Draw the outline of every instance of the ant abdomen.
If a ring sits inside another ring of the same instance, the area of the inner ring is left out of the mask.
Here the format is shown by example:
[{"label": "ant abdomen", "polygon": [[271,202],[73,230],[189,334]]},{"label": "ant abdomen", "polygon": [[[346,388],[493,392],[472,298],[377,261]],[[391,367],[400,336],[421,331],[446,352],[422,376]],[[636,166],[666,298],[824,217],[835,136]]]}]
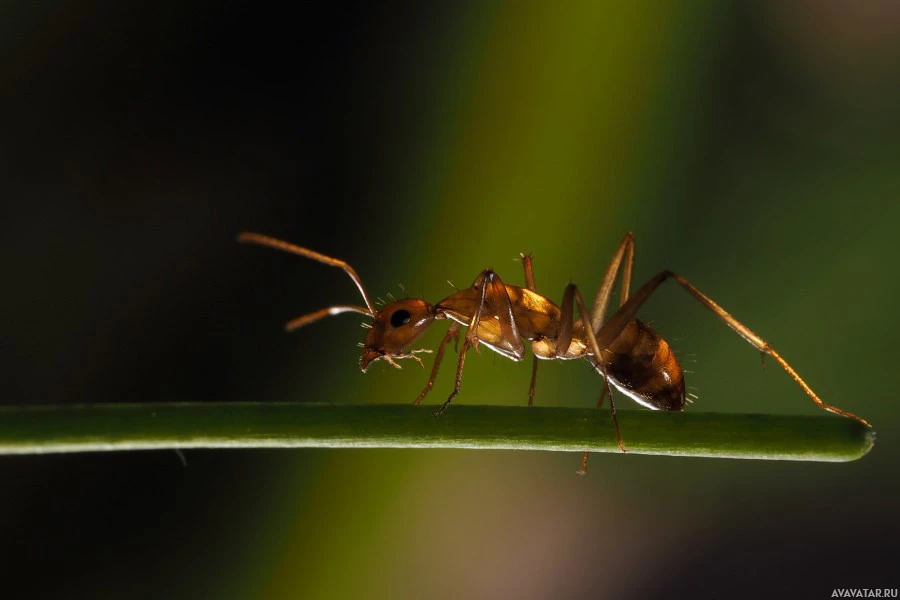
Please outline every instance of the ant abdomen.
[{"label": "ant abdomen", "polygon": [[615,386],[640,404],[655,410],[682,410],[685,403],[685,385],[682,370],[669,344],[660,336],[645,324],[638,320],[632,320],[613,343],[601,353],[605,368]]}]

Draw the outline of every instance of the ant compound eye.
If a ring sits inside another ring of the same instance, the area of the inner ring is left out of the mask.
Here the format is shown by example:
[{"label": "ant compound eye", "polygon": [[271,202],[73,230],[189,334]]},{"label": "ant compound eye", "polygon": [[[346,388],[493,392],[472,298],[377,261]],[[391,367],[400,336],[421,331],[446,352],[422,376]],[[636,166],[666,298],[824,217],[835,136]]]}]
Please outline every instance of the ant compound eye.
[{"label": "ant compound eye", "polygon": [[408,324],[411,318],[410,312],[404,309],[397,310],[391,315],[390,322],[393,327],[399,327]]}]

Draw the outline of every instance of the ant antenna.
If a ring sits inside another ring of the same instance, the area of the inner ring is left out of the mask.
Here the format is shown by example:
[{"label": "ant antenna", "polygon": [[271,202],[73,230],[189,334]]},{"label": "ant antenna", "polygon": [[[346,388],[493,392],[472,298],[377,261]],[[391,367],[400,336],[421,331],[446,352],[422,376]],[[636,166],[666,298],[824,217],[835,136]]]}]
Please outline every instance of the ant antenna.
[{"label": "ant antenna", "polygon": [[338,267],[345,271],[357,286],[368,308],[370,316],[374,316],[376,312],[373,308],[373,304],[357,272],[346,262],[338,259],[332,258],[314,251],[258,233],[250,232],[242,232],[237,237],[237,242],[260,245],[311,259],[329,266]]}]

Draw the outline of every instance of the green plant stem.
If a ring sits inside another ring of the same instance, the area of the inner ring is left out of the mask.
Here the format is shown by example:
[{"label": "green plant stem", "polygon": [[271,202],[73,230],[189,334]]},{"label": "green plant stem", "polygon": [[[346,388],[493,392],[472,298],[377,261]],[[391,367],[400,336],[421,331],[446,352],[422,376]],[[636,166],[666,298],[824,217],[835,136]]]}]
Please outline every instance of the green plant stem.
[{"label": "green plant stem", "polygon": [[[171,404],[107,404],[60,406],[0,407],[0,454],[16,454],[180,448],[312,448],[457,448],[619,452],[608,411],[576,408],[453,405],[442,417],[433,417],[433,407],[405,405],[342,405],[299,403],[175,403]],[[858,459],[871,450],[875,433],[852,420],[830,416],[788,416],[683,412],[619,411],[618,416],[627,451],[633,454],[843,462]]]}]

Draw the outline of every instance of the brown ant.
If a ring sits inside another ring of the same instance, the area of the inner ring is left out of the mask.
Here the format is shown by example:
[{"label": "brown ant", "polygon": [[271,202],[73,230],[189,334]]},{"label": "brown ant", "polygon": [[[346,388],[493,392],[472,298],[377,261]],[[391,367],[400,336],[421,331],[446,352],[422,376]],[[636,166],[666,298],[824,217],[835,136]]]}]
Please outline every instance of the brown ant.
[{"label": "brown ant", "polygon": [[[770,355],[820,408],[853,419],[870,428],[866,419],[823,402],[796,371],[766,342],[685,279],[669,270],[661,271],[630,296],[635,241],[632,233],[626,233],[608,266],[590,312],[577,286],[571,283],[566,287],[560,307],[536,291],[531,256],[522,255],[526,287],[504,284],[492,269],[482,270],[470,288],[460,290],[433,305],[420,298],[403,298],[376,309],[356,271],[348,263],[262,234],[246,232],[238,235],[238,241],[270,247],[343,269],[358,287],[366,306],[337,304],[288,321],[286,330],[291,331],[331,315],[354,311],[374,319],[363,345],[360,367],[363,372],[378,359],[400,369],[397,359],[413,359],[422,364],[416,354],[431,351],[411,347],[435,320],[448,319],[453,321],[437,349],[429,379],[414,403],[419,404],[433,386],[448,342],[458,340],[460,326],[468,327],[458,358],[454,390],[434,414],[441,415],[460,391],[467,350],[482,344],[510,360],[521,361],[525,355],[524,340],[530,340],[534,357],[528,404],[533,405],[538,360],[567,360],[586,358],[604,378],[606,384],[596,406],[600,407],[609,391],[611,414],[620,450],[625,452],[610,384],[641,405],[654,410],[682,411],[686,402],[683,372],[668,342],[635,317],[638,310],[661,283],[671,278],[765,356]],[[606,319],[616,277],[622,270],[619,308]],[[580,473],[585,471],[588,456],[585,452]],[[581,319],[573,318],[576,303]]]}]

